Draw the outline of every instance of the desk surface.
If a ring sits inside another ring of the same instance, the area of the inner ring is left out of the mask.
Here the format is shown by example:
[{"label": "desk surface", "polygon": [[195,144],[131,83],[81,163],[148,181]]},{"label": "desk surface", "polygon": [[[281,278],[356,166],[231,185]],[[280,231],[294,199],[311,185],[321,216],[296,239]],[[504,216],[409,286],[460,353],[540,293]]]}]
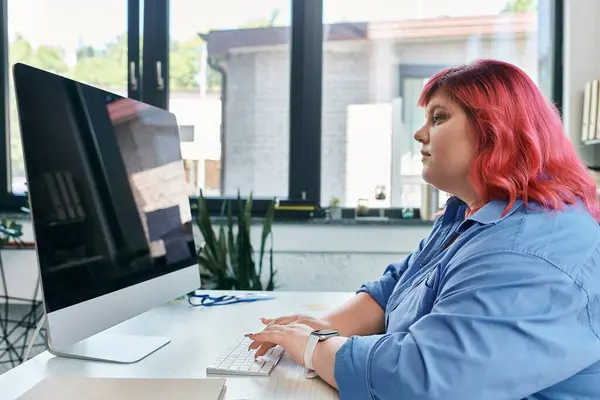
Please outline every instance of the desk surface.
[{"label": "desk surface", "polygon": [[[54,357],[46,351],[0,376],[0,399],[15,399],[48,375],[71,375],[97,377],[117,377],[186,378],[206,376],[206,368],[230,342],[248,332],[259,331],[263,326],[258,317],[272,317],[293,313],[303,313],[317,315],[337,306],[351,297],[353,293],[288,292],[275,292],[276,300],[203,308],[190,306],[184,301],[159,307],[110,329],[110,333],[128,333],[170,337],[170,343],[137,363],[123,365]],[[227,399],[337,399],[339,394],[321,379],[304,379],[304,370],[286,354],[268,377],[249,377],[227,376]]]}]

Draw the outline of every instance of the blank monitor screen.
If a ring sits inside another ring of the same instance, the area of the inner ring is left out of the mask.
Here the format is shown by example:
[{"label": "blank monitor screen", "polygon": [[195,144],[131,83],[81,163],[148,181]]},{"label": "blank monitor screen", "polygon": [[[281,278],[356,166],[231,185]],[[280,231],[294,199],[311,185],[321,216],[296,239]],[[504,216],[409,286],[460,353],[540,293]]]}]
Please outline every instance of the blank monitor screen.
[{"label": "blank monitor screen", "polygon": [[36,243],[47,312],[53,312],[196,264],[196,252],[192,230],[191,215],[176,119],[170,112],[18,63],[14,70],[16,92]]}]

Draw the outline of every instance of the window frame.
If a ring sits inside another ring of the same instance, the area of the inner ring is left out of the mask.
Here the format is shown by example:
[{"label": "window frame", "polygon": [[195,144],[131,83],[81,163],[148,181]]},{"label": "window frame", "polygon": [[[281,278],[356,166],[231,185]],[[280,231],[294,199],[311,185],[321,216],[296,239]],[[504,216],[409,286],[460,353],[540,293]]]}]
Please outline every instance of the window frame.
[{"label": "window frame", "polygon": [[300,0],[292,0],[291,36],[290,49],[291,58],[290,63],[290,129],[289,192],[288,198],[293,201],[305,201],[319,206],[321,199],[321,162],[322,158],[321,145],[322,120],[323,20],[323,0],[304,1]]},{"label": "window frame", "polygon": [[[142,93],[141,100],[146,103],[154,106],[168,110],[169,103],[169,38],[170,0],[144,0],[143,27],[143,39],[142,58],[143,62],[142,69]],[[156,29],[147,29],[144,27],[153,27]]]},{"label": "window frame", "polygon": [[562,119],[563,116],[563,107],[564,95],[563,90],[564,72],[563,68],[564,46],[564,5],[566,0],[546,0],[550,2],[550,19],[552,50],[552,55],[550,68],[551,72],[551,97]]},{"label": "window frame", "polygon": [[[290,130],[289,197],[278,199],[293,205],[311,205],[318,209],[327,205],[321,205],[321,160],[323,65],[323,0],[308,1],[290,0],[292,12],[290,42]],[[169,0],[124,0],[128,13],[128,65],[122,66],[128,70],[128,96],[164,108],[168,108],[169,88]],[[13,194],[10,187],[11,175],[9,111],[8,60],[8,2],[18,0],[0,0],[0,123],[4,128],[4,140],[0,140],[0,212],[17,212],[27,205],[26,196]],[[564,0],[547,0],[551,8],[551,38],[552,42],[551,73],[552,99],[562,113],[563,91],[563,27]],[[211,215],[220,215],[223,202],[232,196],[206,197]],[[144,1],[144,27],[144,44],[140,58],[140,1]],[[255,215],[262,215],[270,199],[254,199]],[[158,88],[156,62],[161,62],[164,82],[163,90]],[[385,215],[397,218],[402,218],[403,211],[399,208],[385,208]],[[354,208],[344,208],[343,218],[354,218],[355,212]],[[290,216],[286,219],[305,219],[310,216]],[[196,207],[197,197],[191,196],[192,209]],[[378,209],[371,209],[370,214],[379,215]],[[140,63],[143,59],[143,70],[140,74]],[[321,217],[323,213],[317,212],[314,216]]]},{"label": "window frame", "polygon": [[10,129],[9,118],[10,114],[9,85],[9,74],[11,74],[8,57],[8,28],[7,24],[8,16],[8,0],[0,0],[0,123],[4,130],[3,140],[0,140],[0,210],[10,212],[17,212],[27,205],[27,199],[25,195],[12,194],[11,177],[12,172],[10,150]]},{"label": "window frame", "polygon": [[140,0],[127,0],[128,14],[127,28],[128,42],[127,88],[129,98],[140,101],[142,98],[142,86],[140,70],[140,40],[139,36],[140,28]]}]

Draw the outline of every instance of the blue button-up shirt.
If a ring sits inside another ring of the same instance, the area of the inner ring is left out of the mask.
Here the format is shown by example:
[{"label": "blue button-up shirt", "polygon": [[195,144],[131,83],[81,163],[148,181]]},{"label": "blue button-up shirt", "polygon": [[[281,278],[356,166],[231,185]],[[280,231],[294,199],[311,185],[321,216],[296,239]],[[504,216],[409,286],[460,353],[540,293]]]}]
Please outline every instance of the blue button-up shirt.
[{"label": "blue button-up shirt", "polygon": [[365,283],[359,291],[368,292],[385,311],[385,334],[349,338],[336,355],[334,374],[342,399],[463,400],[517,400],[600,399],[600,227],[580,203],[557,212],[545,211],[530,202],[528,209],[520,200],[503,216],[507,201],[492,201],[465,220],[466,205],[456,197],[449,199],[445,213],[435,223],[430,235],[402,262],[388,266],[380,279]]}]

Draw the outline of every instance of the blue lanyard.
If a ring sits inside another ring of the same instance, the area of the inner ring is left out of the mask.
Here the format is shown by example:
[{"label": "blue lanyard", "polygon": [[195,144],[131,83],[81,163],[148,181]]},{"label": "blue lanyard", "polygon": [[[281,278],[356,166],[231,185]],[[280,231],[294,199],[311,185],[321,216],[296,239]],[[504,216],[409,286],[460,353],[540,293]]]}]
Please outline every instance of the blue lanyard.
[{"label": "blue lanyard", "polygon": [[[274,299],[276,296],[259,293],[246,293],[239,295],[225,295],[214,297],[207,294],[188,294],[188,300],[189,304],[195,307],[200,306],[209,307],[239,303],[243,303]],[[196,300],[193,299],[200,299],[200,303]]]}]

